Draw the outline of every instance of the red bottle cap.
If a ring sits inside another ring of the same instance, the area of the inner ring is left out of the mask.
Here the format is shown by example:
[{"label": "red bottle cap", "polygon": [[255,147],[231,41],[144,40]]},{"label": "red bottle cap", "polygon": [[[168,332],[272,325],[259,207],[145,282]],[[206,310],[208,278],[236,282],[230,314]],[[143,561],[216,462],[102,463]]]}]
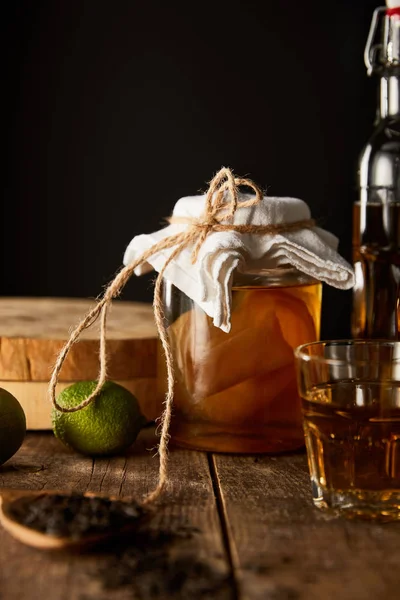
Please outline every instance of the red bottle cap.
[{"label": "red bottle cap", "polygon": [[387,16],[400,16],[400,6],[393,8],[388,8],[386,11]]}]

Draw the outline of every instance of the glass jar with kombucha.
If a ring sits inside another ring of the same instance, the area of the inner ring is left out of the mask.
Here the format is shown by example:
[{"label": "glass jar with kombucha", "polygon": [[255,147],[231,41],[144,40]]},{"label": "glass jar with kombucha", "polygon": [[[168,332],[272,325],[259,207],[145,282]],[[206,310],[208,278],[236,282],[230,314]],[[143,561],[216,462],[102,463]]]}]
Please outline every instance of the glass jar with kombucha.
[{"label": "glass jar with kombucha", "polygon": [[291,267],[235,274],[232,290],[231,330],[228,334],[214,326],[211,318],[193,301],[168,281],[164,281],[164,307],[170,341],[174,357],[175,383],[173,413],[170,431],[172,443],[188,448],[229,453],[278,453],[299,448],[304,445],[300,403],[297,390],[293,351],[299,344],[319,340],[322,287],[320,282]]}]

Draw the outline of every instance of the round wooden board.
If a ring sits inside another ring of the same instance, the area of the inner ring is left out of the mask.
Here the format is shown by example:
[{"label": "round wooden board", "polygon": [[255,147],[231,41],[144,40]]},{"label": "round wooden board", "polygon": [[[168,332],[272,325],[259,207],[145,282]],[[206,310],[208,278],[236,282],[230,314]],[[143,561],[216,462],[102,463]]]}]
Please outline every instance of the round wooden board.
[{"label": "round wooden board", "polygon": [[[0,301],[0,379],[11,381],[48,381],[58,354],[68,338],[70,333],[91,308],[95,305],[95,300],[83,299],[48,298],[24,298],[2,297]],[[157,333],[154,321],[152,306],[148,304],[115,300],[109,313],[107,332],[108,379],[120,380],[155,377],[157,370]],[[65,362],[59,380],[66,381],[89,380],[97,378],[99,367],[99,325],[97,321],[93,326],[83,332],[80,339],[72,348]]]}]

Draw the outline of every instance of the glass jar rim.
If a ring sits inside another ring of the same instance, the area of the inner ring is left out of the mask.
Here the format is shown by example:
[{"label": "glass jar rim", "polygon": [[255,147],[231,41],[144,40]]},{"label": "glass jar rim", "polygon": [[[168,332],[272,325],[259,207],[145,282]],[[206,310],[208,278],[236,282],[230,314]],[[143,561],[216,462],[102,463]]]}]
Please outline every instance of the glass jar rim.
[{"label": "glass jar rim", "polygon": [[285,286],[298,285],[321,284],[321,281],[290,264],[287,264],[269,268],[261,267],[260,268],[254,267],[250,269],[241,269],[238,267],[233,274],[233,284],[236,285],[247,278],[252,278],[260,280],[264,280],[264,283],[273,286],[281,286],[283,280],[285,285]]}]

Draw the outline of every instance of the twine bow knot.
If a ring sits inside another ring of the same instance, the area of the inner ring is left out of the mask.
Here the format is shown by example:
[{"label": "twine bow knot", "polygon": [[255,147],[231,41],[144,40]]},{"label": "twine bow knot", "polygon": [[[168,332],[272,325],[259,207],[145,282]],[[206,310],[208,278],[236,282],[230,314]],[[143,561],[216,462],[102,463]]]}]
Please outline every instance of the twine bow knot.
[{"label": "twine bow knot", "polygon": [[[83,409],[91,403],[100,392],[107,378],[106,328],[107,316],[112,300],[119,295],[137,267],[148,260],[153,255],[168,249],[175,248],[166,260],[156,279],[153,304],[155,321],[166,359],[168,388],[164,404],[165,408],[160,420],[160,440],[158,446],[158,452],[160,460],[158,485],[145,499],[142,503],[149,503],[155,500],[162,492],[167,482],[167,466],[169,431],[172,409],[174,386],[174,362],[166,327],[162,299],[162,284],[165,271],[169,264],[186,248],[193,244],[192,263],[197,261],[199,250],[207,237],[211,232],[236,231],[240,233],[267,234],[313,227],[316,223],[311,219],[289,223],[266,225],[234,225],[233,220],[237,210],[257,205],[264,198],[260,189],[251,179],[235,178],[231,170],[223,167],[211,181],[206,196],[204,216],[199,220],[172,216],[168,221],[172,223],[184,223],[188,225],[185,231],[169,236],[152,246],[131,263],[120,270],[107,288],[103,296],[72,332],[69,339],[58,355],[49,384],[48,395],[55,409],[63,413],[75,412]],[[100,316],[100,365],[97,385],[93,392],[76,407],[61,407],[56,400],[56,387],[62,366],[72,346],[78,339],[83,330],[91,326]],[[240,202],[238,187],[245,186],[254,191],[255,196]]]},{"label": "twine bow knot", "polygon": [[[233,219],[235,214],[238,209],[253,206],[259,203],[263,198],[263,194],[259,187],[252,180],[234,177],[231,170],[223,167],[212,180],[206,195],[204,215],[198,219],[171,216],[167,221],[172,224],[184,224],[189,225],[183,238],[189,243],[193,243],[194,245],[191,257],[192,265],[197,261],[199,250],[210,233],[232,230],[242,230],[244,227],[238,227],[233,224]],[[255,193],[255,197],[245,201],[239,202],[238,189],[241,186],[246,186],[252,189]],[[248,231],[252,231],[254,226],[244,226]]]}]

